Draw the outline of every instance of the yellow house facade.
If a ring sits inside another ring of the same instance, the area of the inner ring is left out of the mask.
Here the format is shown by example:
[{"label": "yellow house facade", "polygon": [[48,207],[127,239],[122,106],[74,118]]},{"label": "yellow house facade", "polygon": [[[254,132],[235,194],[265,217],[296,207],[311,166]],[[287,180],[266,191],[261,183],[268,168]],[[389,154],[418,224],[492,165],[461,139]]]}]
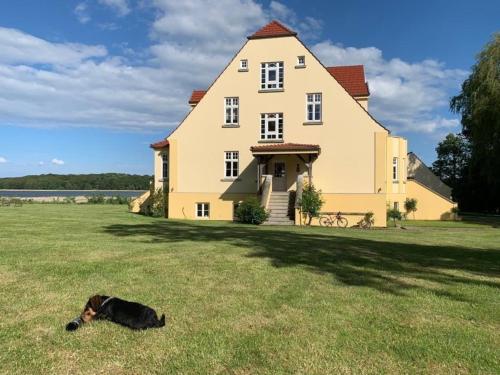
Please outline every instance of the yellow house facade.
[{"label": "yellow house facade", "polygon": [[256,196],[271,213],[270,224],[300,224],[301,218],[294,206],[304,183],[312,183],[321,191],[325,202],[322,211],[345,213],[351,225],[359,221],[363,213],[373,212],[376,226],[385,226],[387,205],[403,210],[404,200],[412,194],[419,200],[418,212],[425,218],[439,218],[454,205],[451,201],[439,206],[440,213],[434,213],[435,201],[443,198],[428,189],[424,192],[410,186],[407,174],[408,160],[406,139],[394,136],[370,115],[368,104],[369,93],[362,66],[344,67],[325,67],[298,38],[297,34],[275,20],[252,35],[207,90],[193,92],[190,102],[192,108],[183,121],[163,140],[152,145],[154,152],[154,189],[163,189],[167,194],[167,216],[171,218],[190,219],[233,220],[236,205],[247,197]]}]

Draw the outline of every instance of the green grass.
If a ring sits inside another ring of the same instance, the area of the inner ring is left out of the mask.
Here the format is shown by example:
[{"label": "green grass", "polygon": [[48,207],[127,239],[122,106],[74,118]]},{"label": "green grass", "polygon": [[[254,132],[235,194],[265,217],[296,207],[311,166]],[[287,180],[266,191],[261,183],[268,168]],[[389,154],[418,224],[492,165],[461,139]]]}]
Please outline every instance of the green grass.
[{"label": "green grass", "polygon": [[[33,205],[0,208],[0,374],[68,374],[89,373],[118,374],[178,373],[187,374],[468,374],[492,374],[500,372],[500,230],[491,225],[456,223],[404,223],[408,230],[395,229],[366,231],[353,229],[258,227],[216,222],[171,221],[128,214],[124,206],[84,205]],[[170,318],[164,329],[135,332],[108,322],[94,322],[73,333],[64,332],[64,325],[80,312],[87,298],[94,293],[105,293],[148,304]]]}]

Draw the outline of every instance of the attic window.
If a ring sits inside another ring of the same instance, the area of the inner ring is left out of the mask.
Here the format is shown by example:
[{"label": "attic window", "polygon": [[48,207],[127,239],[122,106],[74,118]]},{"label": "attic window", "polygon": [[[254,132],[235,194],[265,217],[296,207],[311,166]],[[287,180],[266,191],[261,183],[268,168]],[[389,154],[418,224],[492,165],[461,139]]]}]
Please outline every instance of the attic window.
[{"label": "attic window", "polygon": [[240,63],[239,70],[240,72],[244,72],[248,71],[248,60],[246,59],[242,59],[241,61],[240,59]]},{"label": "attic window", "polygon": [[283,62],[270,62],[266,63],[261,63],[261,90],[278,90],[282,91],[283,87],[283,81],[284,75],[283,66]]},{"label": "attic window", "polygon": [[297,59],[297,63],[296,68],[301,68],[305,67],[305,56],[298,56]]}]

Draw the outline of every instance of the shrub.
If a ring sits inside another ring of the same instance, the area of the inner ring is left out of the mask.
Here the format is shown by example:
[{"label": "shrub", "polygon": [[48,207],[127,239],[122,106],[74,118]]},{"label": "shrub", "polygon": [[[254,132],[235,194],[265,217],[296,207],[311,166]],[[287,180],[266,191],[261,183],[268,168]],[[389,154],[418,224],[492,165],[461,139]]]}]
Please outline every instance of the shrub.
[{"label": "shrub", "polygon": [[88,195],[87,200],[89,204],[103,204],[105,200],[104,196],[100,195],[95,195],[93,196],[89,196]]},{"label": "shrub", "polygon": [[236,218],[242,223],[253,224],[257,225],[263,223],[269,217],[269,213],[261,206],[259,201],[254,197],[247,199],[240,204],[238,206],[235,213]]},{"label": "shrub", "polygon": [[158,188],[153,194],[151,198],[151,203],[149,207],[146,212],[147,215],[155,217],[163,217],[165,216],[166,206],[166,195],[161,188]]},{"label": "shrub", "polygon": [[364,222],[367,227],[371,227],[374,223],[375,222],[374,217],[374,213],[370,211],[371,212],[368,212],[364,215],[363,220]]},{"label": "shrub", "polygon": [[310,225],[313,217],[318,217],[322,206],[324,202],[321,196],[321,190],[317,190],[312,184],[310,185],[306,185],[303,190],[301,199],[299,205],[301,212],[307,216],[308,220],[307,225]]},{"label": "shrub", "polygon": [[398,209],[394,208],[389,208],[387,211],[387,220],[392,219],[394,223],[394,226],[396,226],[396,220],[400,220],[402,219],[402,215],[400,211]]},{"label": "shrub", "polygon": [[417,210],[417,200],[414,198],[406,198],[404,205],[405,210],[407,216],[409,213],[413,213],[413,219],[415,218],[414,215],[414,214]]}]

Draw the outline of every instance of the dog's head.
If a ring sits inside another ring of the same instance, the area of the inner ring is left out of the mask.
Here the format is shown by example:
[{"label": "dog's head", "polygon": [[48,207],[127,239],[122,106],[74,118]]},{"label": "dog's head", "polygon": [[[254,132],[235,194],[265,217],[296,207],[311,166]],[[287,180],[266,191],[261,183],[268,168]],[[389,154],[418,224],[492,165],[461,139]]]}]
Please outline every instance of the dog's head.
[{"label": "dog's head", "polygon": [[87,323],[94,319],[100,306],[101,306],[105,299],[105,296],[97,295],[93,295],[95,296],[90,297],[85,306],[83,311],[81,315],[81,320],[86,323]]}]

